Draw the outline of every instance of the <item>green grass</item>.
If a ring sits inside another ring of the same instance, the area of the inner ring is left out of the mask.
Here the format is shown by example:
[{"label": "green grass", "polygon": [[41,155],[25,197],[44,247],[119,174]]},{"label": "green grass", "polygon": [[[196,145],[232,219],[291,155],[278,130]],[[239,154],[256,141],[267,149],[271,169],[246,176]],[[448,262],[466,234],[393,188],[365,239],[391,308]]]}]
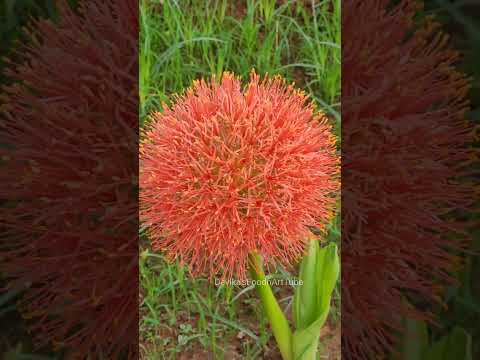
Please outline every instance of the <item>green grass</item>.
[{"label": "green grass", "polygon": [[[180,93],[196,79],[209,77],[212,73],[218,76],[224,71],[231,71],[246,78],[253,67],[259,74],[280,74],[309,93],[314,101],[329,115],[339,137],[340,133],[339,107],[341,72],[340,25],[340,0],[306,1],[247,0],[235,2],[223,0],[198,1],[188,0],[140,0],[140,116],[143,124],[151,110],[159,110],[162,102],[168,102],[171,94]],[[255,293],[249,288],[218,287],[206,279],[192,280],[178,264],[168,264],[162,256],[148,249],[148,239],[143,239],[141,249],[140,272],[140,349],[144,359],[156,359],[193,358],[194,353],[203,358],[226,359],[278,359],[278,353]],[[276,289],[284,309],[291,306],[293,288]],[[340,292],[337,288],[330,323],[338,323],[340,315]],[[329,240],[339,241],[340,236],[338,216],[330,227]],[[296,274],[296,268],[291,273],[280,268],[272,277],[290,278]],[[323,355],[329,350],[325,344]]]},{"label": "green grass", "polygon": [[167,101],[170,94],[181,91],[190,85],[193,80],[213,74],[219,75],[226,69],[246,78],[253,67],[260,74],[280,74],[307,90],[322,107],[338,120],[341,66],[340,31],[340,0],[318,1],[315,6],[307,6],[298,1],[289,1],[280,6],[271,0],[257,1],[250,0],[238,1],[236,11],[224,0],[185,1],[171,0],[140,0],[140,93],[141,119],[153,109],[158,109],[162,101]]}]

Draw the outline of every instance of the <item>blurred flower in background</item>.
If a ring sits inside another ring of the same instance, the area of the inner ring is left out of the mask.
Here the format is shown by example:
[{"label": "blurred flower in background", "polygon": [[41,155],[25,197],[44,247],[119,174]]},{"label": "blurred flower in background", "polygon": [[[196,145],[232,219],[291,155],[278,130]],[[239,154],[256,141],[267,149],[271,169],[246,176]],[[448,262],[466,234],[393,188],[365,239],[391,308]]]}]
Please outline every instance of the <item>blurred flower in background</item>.
[{"label": "blurred flower in background", "polygon": [[449,47],[448,38],[431,17],[415,17],[421,9],[417,1],[404,0],[394,4],[387,0],[345,0],[342,16],[342,206],[342,324],[342,359],[383,358],[395,345],[395,336],[402,328],[402,316],[430,320],[433,315],[416,306],[416,301],[439,301],[439,285],[452,280],[451,272],[458,266],[458,250],[464,247],[467,237],[462,226],[451,214],[468,206],[470,197],[469,184],[460,181],[473,157],[468,145],[472,140],[472,128],[466,116],[469,105],[467,98],[469,80],[455,68],[460,55]]},{"label": "blurred flower in background", "polygon": [[[63,0],[58,3],[58,21],[38,20],[29,25],[30,39],[13,54],[6,73],[11,85],[5,86],[2,101],[0,128],[1,182],[0,197],[3,202],[0,212],[1,241],[0,246],[0,271],[7,276],[9,289],[25,290],[19,306],[39,347],[49,343],[64,350],[67,358],[82,358],[102,356],[113,359],[127,352],[132,359],[138,357],[138,193],[137,188],[138,152],[138,5],[136,1],[82,1],[74,11]],[[20,58],[21,65],[14,64]]]},{"label": "blurred flower in background", "polygon": [[308,97],[278,77],[261,79],[253,72],[246,88],[242,90],[241,82],[231,74],[225,72],[221,80],[198,81],[182,96],[175,98],[173,106],[153,115],[141,142],[140,159],[140,218],[148,227],[154,249],[164,250],[167,256],[188,264],[194,273],[220,274],[227,278],[246,278],[247,258],[253,252],[259,252],[269,264],[277,261],[286,265],[303,255],[309,232],[308,225],[323,228],[332,216],[335,202],[334,192],[339,188],[338,174],[339,163],[335,147],[335,139],[324,115],[316,112]]}]

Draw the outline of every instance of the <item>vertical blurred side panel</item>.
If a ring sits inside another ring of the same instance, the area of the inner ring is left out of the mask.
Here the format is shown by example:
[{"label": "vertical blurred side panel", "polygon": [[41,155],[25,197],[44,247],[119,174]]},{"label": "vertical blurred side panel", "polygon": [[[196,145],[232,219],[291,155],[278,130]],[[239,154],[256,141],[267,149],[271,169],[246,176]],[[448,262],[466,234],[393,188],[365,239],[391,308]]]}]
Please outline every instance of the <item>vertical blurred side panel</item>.
[{"label": "vertical blurred side panel", "polygon": [[463,329],[451,330],[456,324],[444,322],[445,309],[459,280],[458,275],[466,265],[471,247],[471,228],[474,208],[472,187],[474,162],[477,156],[474,144],[474,125],[469,93],[473,80],[462,71],[463,53],[458,51],[437,13],[425,7],[424,1],[404,0],[343,0],[342,12],[342,359],[439,359],[453,352],[435,344],[443,338],[447,342],[452,333],[461,344],[468,344],[471,339]]},{"label": "vertical blurred side panel", "polygon": [[31,8],[24,2],[5,2],[2,14],[11,27],[1,35],[18,33],[17,40],[9,43],[16,48],[1,49],[4,56],[0,118],[0,329],[11,319],[18,319],[18,330],[2,341],[0,358],[5,354],[43,354],[62,359],[138,359],[138,2],[134,0],[81,1],[32,1]]}]

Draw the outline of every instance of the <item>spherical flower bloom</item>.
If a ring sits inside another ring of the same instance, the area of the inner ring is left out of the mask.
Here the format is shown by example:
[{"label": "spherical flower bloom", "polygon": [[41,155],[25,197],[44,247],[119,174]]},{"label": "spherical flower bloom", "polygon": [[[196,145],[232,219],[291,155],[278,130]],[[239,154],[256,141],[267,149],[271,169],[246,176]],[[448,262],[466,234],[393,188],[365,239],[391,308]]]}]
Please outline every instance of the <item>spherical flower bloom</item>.
[{"label": "spherical flower bloom", "polygon": [[38,348],[51,343],[61,348],[68,359],[125,358],[138,358],[138,94],[137,81],[138,5],[136,1],[110,0],[106,1],[83,1],[75,11],[59,0],[58,22],[39,20],[29,26],[32,38],[15,56],[25,61],[18,65],[11,60],[8,75],[12,83],[5,88],[0,123],[0,240],[0,272],[8,278],[10,288],[22,290],[19,306]]},{"label": "spherical flower bloom", "polygon": [[432,318],[429,314],[414,306],[412,299],[428,303],[438,300],[438,284],[449,280],[451,272],[458,263],[454,252],[465,244],[464,225],[448,214],[467,208],[471,196],[468,182],[460,181],[473,155],[468,145],[472,140],[472,127],[466,119],[468,79],[454,67],[460,56],[448,45],[448,38],[430,18],[420,19],[416,17],[419,7],[417,1],[401,0],[394,5],[388,0],[346,0],[342,14],[342,319],[342,359],[384,359],[395,345],[396,335],[402,328],[402,317],[421,319]]},{"label": "spherical flower bloom", "polygon": [[164,106],[163,112],[154,113],[141,141],[140,158],[140,217],[147,227],[154,249],[164,251],[167,257],[188,264],[193,273],[221,274],[225,278],[245,278],[248,254],[254,252],[261,254],[267,263],[289,264],[303,253],[310,225],[323,228],[332,215],[335,198],[332,194],[339,188],[338,165],[334,138],[326,117],[317,111],[307,97],[279,77],[261,79],[253,71],[248,85],[243,90],[240,80],[229,73],[224,73],[221,80],[196,81],[184,96],[175,97],[173,107]]}]

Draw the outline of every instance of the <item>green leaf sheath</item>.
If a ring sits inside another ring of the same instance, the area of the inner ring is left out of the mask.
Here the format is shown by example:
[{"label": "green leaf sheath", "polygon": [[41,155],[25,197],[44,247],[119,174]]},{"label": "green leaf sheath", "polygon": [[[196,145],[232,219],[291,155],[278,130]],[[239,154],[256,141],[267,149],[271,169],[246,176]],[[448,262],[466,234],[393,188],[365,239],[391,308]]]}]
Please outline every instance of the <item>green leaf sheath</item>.
[{"label": "green leaf sheath", "polygon": [[310,324],[314,322],[317,316],[318,307],[317,305],[318,301],[316,288],[317,282],[315,279],[316,275],[318,248],[318,241],[311,241],[309,250],[307,254],[303,259],[300,266],[299,280],[301,280],[303,284],[298,287],[294,295],[294,302],[293,309],[296,328],[301,329],[305,328]]},{"label": "green leaf sheath", "polygon": [[294,360],[317,360],[317,351],[319,342],[320,332],[326,317],[324,318],[320,318],[309,326],[308,328],[302,329],[298,329],[294,332],[293,337],[293,348]]},{"label": "green leaf sheath", "polygon": [[319,317],[323,315],[328,315],[329,308],[330,306],[332,293],[338,280],[340,272],[340,262],[336,244],[331,243],[324,248],[318,250],[317,269],[317,274],[316,278],[317,282],[317,295],[319,310],[317,314]]},{"label": "green leaf sheath", "polygon": [[312,240],[310,243],[308,253],[301,262],[299,279],[301,282],[295,292],[293,309],[296,326],[296,330],[293,336],[293,352],[295,360],[316,360],[321,327],[324,325],[329,313],[332,293],[338,279],[340,271],[340,263],[337,251],[337,246],[333,243],[321,249],[317,240]]},{"label": "green leaf sheath", "polygon": [[261,257],[257,254],[251,254],[249,258],[251,276],[256,283],[256,288],[262,302],[264,310],[272,328],[272,331],[280,351],[284,360],[293,360],[292,343],[292,334],[287,320],[277,301],[267,280],[264,272]]}]

